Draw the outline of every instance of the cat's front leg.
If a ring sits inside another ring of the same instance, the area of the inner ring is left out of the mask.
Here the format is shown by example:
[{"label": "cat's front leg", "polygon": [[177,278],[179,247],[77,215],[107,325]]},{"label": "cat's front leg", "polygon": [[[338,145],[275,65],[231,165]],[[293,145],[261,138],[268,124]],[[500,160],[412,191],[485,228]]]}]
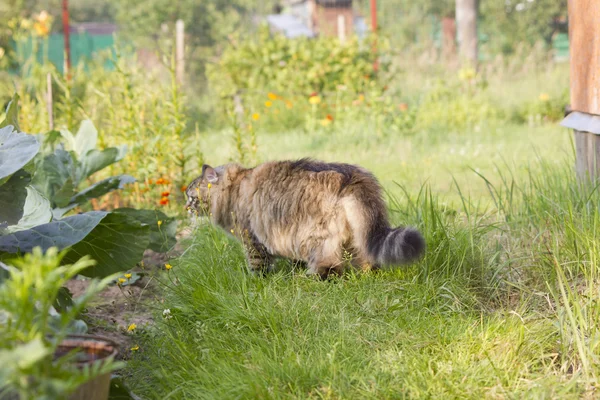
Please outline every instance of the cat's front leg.
[{"label": "cat's front leg", "polygon": [[258,275],[264,275],[272,270],[273,266],[274,257],[260,241],[251,233],[246,233],[243,241],[246,255],[248,262],[248,267],[250,271]]}]

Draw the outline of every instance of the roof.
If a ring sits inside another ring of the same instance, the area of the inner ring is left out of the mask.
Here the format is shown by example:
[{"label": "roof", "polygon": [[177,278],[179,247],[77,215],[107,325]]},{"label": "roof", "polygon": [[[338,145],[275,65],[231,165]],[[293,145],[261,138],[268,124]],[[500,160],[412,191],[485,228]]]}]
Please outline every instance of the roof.
[{"label": "roof", "polygon": [[268,15],[267,20],[268,24],[274,29],[282,33],[287,37],[292,38],[303,36],[309,37],[313,37],[314,33],[298,18],[292,15],[282,14],[275,14],[273,15]]},{"label": "roof", "polygon": [[83,23],[78,23],[70,24],[70,31],[75,33],[81,31],[83,31],[91,35],[111,35],[117,31],[117,25],[110,23],[87,22]]},{"label": "roof", "polygon": [[316,0],[316,3],[321,6],[324,7],[348,8],[352,7],[352,0]]}]

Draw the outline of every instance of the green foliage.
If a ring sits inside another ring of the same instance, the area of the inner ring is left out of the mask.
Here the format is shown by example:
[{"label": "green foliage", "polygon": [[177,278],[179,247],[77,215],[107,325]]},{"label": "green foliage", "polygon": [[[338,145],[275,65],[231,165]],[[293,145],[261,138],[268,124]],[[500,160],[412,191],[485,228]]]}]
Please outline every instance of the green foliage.
[{"label": "green foliage", "polygon": [[[103,276],[131,268],[142,259],[144,250],[149,248],[166,253],[175,243],[176,223],[161,212],[157,211],[126,209],[121,212],[117,209],[113,212],[97,211],[63,217],[72,209],[84,207],[90,201],[133,182],[133,178],[127,175],[113,176],[92,184],[83,190],[79,189],[93,174],[122,159],[126,153],[123,147],[97,150],[97,131],[90,121],[85,120],[75,136],[66,130],[35,136],[14,132],[12,126],[5,126],[0,132],[0,148],[7,162],[0,164],[0,176],[5,182],[0,188],[0,198],[8,199],[1,213],[0,238],[0,257],[9,258],[19,253],[30,252],[39,245],[44,250],[56,246],[59,250],[71,248],[66,260],[74,260],[85,255],[91,255],[97,262],[95,267],[81,273],[90,276]],[[157,233],[158,220],[165,223],[164,229]],[[16,99],[10,107],[16,107]],[[40,147],[39,140],[45,144]],[[7,115],[14,115],[10,110]]]},{"label": "green foliage", "polygon": [[66,397],[82,384],[98,376],[111,372],[122,366],[110,357],[81,368],[74,364],[74,354],[60,357],[56,357],[58,347],[68,334],[72,333],[79,315],[93,297],[110,283],[115,277],[110,275],[102,280],[92,280],[86,291],[60,314],[56,313],[55,306],[65,283],[70,279],[95,264],[89,257],[84,257],[69,265],[61,265],[66,252],[58,253],[56,248],[50,248],[45,253],[39,248],[35,248],[31,253],[20,259],[13,260],[12,266],[0,265],[3,269],[8,270],[8,278],[0,286],[0,362],[4,366],[0,371],[0,396],[15,394],[22,399],[42,398],[47,399],[58,399]]},{"label": "green foliage", "polygon": [[319,38],[315,40],[300,38],[291,40],[281,35],[271,35],[267,27],[263,26],[256,37],[247,39],[239,38],[233,39],[218,62],[209,70],[209,78],[215,92],[227,97],[239,91],[275,91],[287,96],[301,95],[306,96],[313,92],[335,92],[339,85],[343,85],[353,92],[358,93],[367,89],[371,79],[375,79],[377,75],[373,68],[375,57],[369,42],[359,42],[355,37],[342,45],[338,40],[327,38]]}]

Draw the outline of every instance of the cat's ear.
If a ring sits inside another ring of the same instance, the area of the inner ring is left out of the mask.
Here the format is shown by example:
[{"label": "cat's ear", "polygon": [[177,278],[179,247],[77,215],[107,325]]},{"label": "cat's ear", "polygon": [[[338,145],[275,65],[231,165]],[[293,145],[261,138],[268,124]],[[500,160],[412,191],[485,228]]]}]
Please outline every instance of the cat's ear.
[{"label": "cat's ear", "polygon": [[215,183],[218,181],[218,177],[216,172],[211,166],[204,164],[202,170],[202,174],[206,179],[207,181],[211,183]]}]

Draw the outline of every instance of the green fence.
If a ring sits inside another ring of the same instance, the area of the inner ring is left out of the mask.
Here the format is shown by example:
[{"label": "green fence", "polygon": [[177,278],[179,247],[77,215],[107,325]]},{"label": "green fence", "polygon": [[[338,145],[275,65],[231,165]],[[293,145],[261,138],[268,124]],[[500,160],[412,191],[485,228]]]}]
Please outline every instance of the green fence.
[{"label": "green fence", "polygon": [[[33,37],[13,43],[15,49],[22,68],[28,60],[34,58],[37,62],[42,63],[48,61],[55,65],[58,70],[62,73],[64,72],[64,38],[62,34],[53,34],[45,38],[37,38]],[[70,42],[71,61],[72,65],[76,65],[81,62],[85,62],[90,60],[102,53],[114,55],[115,49],[115,43],[113,35],[92,35],[85,33],[71,33],[69,42]],[[112,57],[106,57],[104,64],[106,69],[113,69],[114,65],[111,60]]]}]

